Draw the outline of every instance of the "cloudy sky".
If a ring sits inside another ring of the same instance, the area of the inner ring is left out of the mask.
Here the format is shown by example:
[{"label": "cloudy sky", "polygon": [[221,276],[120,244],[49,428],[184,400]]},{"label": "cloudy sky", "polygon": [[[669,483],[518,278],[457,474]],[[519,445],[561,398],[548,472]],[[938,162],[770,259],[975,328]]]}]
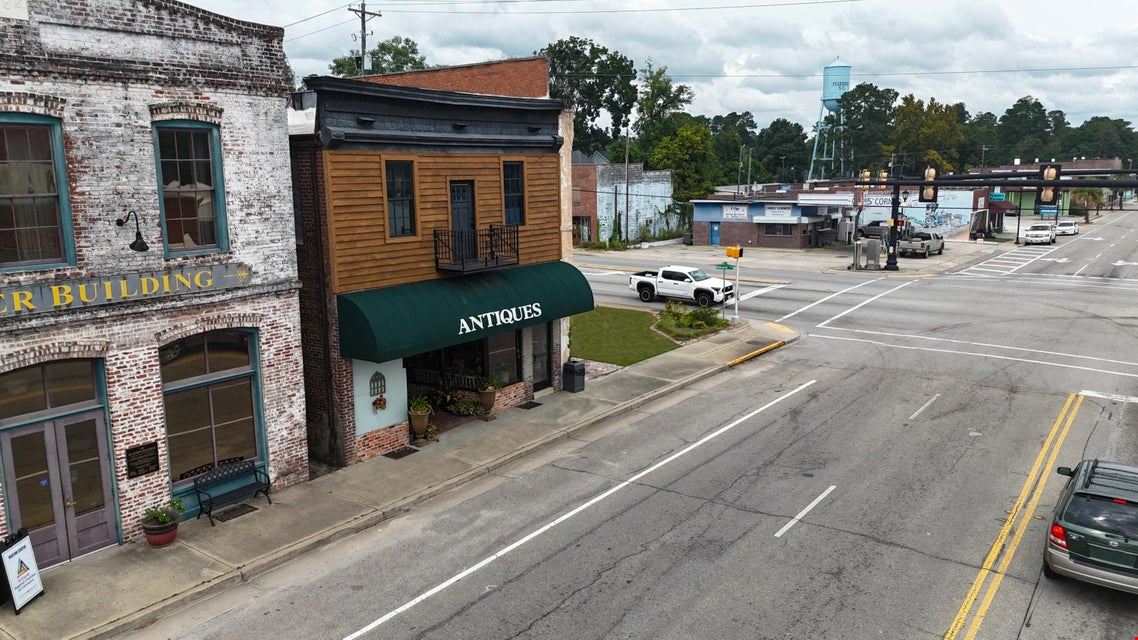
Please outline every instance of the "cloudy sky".
[{"label": "cloudy sky", "polygon": [[[647,59],[667,67],[677,81],[690,84],[696,93],[692,111],[709,115],[749,109],[761,127],[778,116],[813,124],[818,114],[822,67],[838,56],[853,67],[853,83],[866,81],[946,102],[964,101],[972,113],[986,109],[999,115],[1019,97],[1031,93],[1049,109],[1063,109],[1074,125],[1096,114],[1138,121],[1138,61],[1134,45],[1138,27],[1138,4],[1130,0],[1081,0],[1075,3],[1052,0],[856,0],[800,4],[800,0],[399,0],[389,3],[374,1],[367,6],[384,14],[370,23],[369,43],[400,34],[415,39],[431,64],[455,64],[528,55],[550,42],[572,35],[591,38],[632,58],[640,68]],[[286,27],[285,49],[298,76],[327,72],[328,61],[357,45],[352,36],[360,24],[339,0],[189,0],[192,4],[238,18]],[[946,72],[1131,66],[1133,68],[995,73],[929,73]],[[613,9],[665,9],[661,11],[617,12]]]}]

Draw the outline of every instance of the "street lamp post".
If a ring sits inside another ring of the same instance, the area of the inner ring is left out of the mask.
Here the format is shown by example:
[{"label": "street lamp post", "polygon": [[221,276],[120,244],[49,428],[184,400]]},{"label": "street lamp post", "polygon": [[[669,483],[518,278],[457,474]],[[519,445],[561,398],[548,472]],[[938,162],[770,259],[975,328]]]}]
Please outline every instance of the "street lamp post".
[{"label": "street lamp post", "polygon": [[893,186],[891,221],[891,225],[889,235],[890,241],[888,251],[886,264],[883,270],[892,271],[899,271],[897,259],[900,230],[900,216],[902,197],[907,200],[908,194],[908,190],[902,195],[900,183]]}]

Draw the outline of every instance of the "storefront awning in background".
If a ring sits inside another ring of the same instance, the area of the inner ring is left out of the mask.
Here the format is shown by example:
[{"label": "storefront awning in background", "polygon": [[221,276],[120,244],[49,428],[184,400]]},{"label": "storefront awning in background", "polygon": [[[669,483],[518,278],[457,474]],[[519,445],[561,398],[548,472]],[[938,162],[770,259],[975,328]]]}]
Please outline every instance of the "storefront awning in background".
[{"label": "storefront awning in background", "polygon": [[594,306],[592,290],[581,272],[571,264],[559,261],[465,276],[338,295],[338,307],[341,353],[346,358],[383,362],[534,325],[592,310]]}]

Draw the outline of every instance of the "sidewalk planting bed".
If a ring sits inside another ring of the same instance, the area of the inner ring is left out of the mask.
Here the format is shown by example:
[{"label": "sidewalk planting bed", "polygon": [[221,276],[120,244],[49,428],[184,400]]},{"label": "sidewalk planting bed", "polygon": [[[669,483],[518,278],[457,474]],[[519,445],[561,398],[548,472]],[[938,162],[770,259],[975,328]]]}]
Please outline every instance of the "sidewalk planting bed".
[{"label": "sidewalk planting bed", "polygon": [[686,305],[677,302],[669,301],[661,314],[656,329],[676,340],[685,341],[716,333],[730,326],[729,322],[722,317],[720,309],[715,307],[689,309]]},{"label": "sidewalk planting bed", "polygon": [[571,329],[571,348],[574,356],[586,359],[626,366],[677,348],[678,344],[650,329],[656,322],[655,315],[648,312],[600,306],[592,311],[572,317]]}]

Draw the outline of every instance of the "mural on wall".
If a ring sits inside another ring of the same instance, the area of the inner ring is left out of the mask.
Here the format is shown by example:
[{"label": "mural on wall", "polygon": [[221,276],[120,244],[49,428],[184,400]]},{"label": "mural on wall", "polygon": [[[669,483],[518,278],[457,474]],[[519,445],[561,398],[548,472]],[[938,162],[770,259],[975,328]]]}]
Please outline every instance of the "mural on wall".
[{"label": "mural on wall", "polygon": [[[913,202],[914,193],[902,208],[902,213],[911,225],[947,236],[951,236],[971,228],[973,212],[973,192],[966,190],[949,190],[941,189],[938,195],[938,201],[934,203]],[[887,220],[891,212],[891,194],[878,192],[865,195],[861,221],[863,225],[876,220]]]}]

